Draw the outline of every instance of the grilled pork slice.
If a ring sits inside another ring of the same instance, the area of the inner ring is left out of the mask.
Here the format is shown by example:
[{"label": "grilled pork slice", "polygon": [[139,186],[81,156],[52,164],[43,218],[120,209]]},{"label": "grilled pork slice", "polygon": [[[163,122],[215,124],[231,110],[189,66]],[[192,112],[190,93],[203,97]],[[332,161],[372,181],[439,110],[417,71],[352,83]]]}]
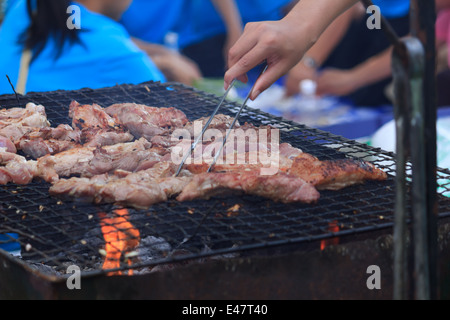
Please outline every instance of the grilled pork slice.
[{"label": "grilled pork slice", "polygon": [[68,179],[62,179],[58,180],[51,186],[49,190],[51,195],[55,195],[59,196],[63,195],[69,198],[74,199],[91,202],[97,202],[96,199],[97,193],[100,188],[118,177],[112,176],[108,174],[104,174],[98,175],[88,178],[84,177],[76,177]]},{"label": "grilled pork slice", "polygon": [[191,178],[183,174],[178,177],[172,177],[177,167],[169,162],[160,162],[152,168],[146,170],[133,173],[119,170],[113,175],[101,175],[90,178],[73,178],[65,180],[63,179],[56,182],[50,189],[50,194],[60,196],[65,195],[75,198],[90,201],[97,203],[114,203],[129,206],[140,209],[145,209],[156,203],[167,201],[171,197],[180,193],[187,184]]},{"label": "grilled pork slice", "polygon": [[4,127],[0,128],[0,136],[6,137],[7,138],[15,144],[17,144],[25,135],[34,131],[39,131],[40,129],[41,128],[37,128],[24,126],[20,124],[12,124]]},{"label": "grilled pork slice", "polygon": [[28,156],[33,157],[31,158],[36,159],[50,154],[51,155],[75,148],[77,144],[70,141],[60,140],[53,139],[45,140],[41,138],[36,138],[34,139],[24,139],[20,141],[18,149]]},{"label": "grilled pork slice", "polygon": [[86,129],[82,131],[82,138],[83,146],[88,147],[97,147],[108,146],[116,144],[121,143],[131,142],[134,138],[132,134],[128,132],[120,131],[111,131],[99,129]]},{"label": "grilled pork slice", "polygon": [[235,172],[223,173],[205,173],[194,175],[191,181],[176,199],[180,201],[187,201],[197,199],[209,199],[214,196],[237,192],[264,197],[276,201],[287,203],[295,202],[314,203],[319,199],[320,195],[316,189],[310,184],[299,178],[282,173],[271,176],[263,176],[259,175],[259,171],[252,171],[240,173]]},{"label": "grilled pork slice", "polygon": [[72,101],[69,107],[69,116],[72,120],[72,127],[75,129],[82,130],[86,128],[119,129],[119,125],[115,122],[113,118],[108,115],[102,107],[96,104],[86,105],[81,105],[76,101]]},{"label": "grilled pork slice", "polygon": [[98,147],[120,143],[130,142],[134,139],[133,135],[129,132],[121,125],[114,120],[102,107],[96,104],[88,105],[82,105],[75,101],[72,101],[69,108],[69,116],[72,120],[72,127],[80,132],[82,144],[87,147]]},{"label": "grilled pork slice", "polygon": [[377,180],[381,181],[387,179],[387,174],[383,171],[377,168],[372,164],[364,161],[349,159],[329,160],[321,161],[317,158],[307,153],[303,153],[293,159],[293,165],[286,171],[291,175],[299,177],[315,186],[319,190],[338,190],[353,185],[362,183],[367,180]]},{"label": "grilled pork slice", "polygon": [[[258,170],[261,175],[273,175],[284,171],[292,166],[293,161],[279,151],[276,155],[272,150],[267,150],[264,145],[259,145],[253,146],[247,144],[246,148],[250,146],[251,151],[239,152],[226,148],[223,150],[224,155],[221,159],[220,156],[217,162],[212,169],[212,172],[245,172]],[[202,154],[203,158],[195,158],[189,163],[184,166],[186,169],[195,174],[206,173],[212,162],[212,158],[208,151],[206,151]]]},{"label": "grilled pork slice", "polygon": [[289,159],[293,159],[298,156],[299,156],[304,153],[303,152],[301,149],[293,147],[291,144],[287,143],[283,143],[279,145],[279,152],[281,156]]},{"label": "grilled pork slice", "polygon": [[97,148],[80,147],[69,150],[53,155],[48,155],[38,159],[38,167],[41,178],[48,182],[52,182],[56,181],[61,177],[68,177],[74,175],[89,177],[121,169],[129,171],[134,171],[140,167],[143,162],[149,162],[152,158],[155,163],[162,157],[151,149],[151,145],[146,139],[141,139],[130,143],[125,143]]},{"label": "grilled pork slice", "polygon": [[17,148],[27,155],[35,159],[42,157],[48,154],[54,154],[74,148],[80,147],[80,132],[75,130],[68,125],[62,124],[54,128],[36,128],[27,132],[19,139],[15,141]]},{"label": "grilled pork slice", "polygon": [[50,125],[46,115],[45,108],[41,105],[37,105],[33,103],[28,103],[25,108],[20,108],[0,109],[0,128],[3,128],[9,125],[20,125],[30,127],[39,127],[37,128],[49,127]]},{"label": "grilled pork slice", "polygon": [[105,109],[108,114],[114,118],[117,122],[122,124],[137,138],[143,137],[150,141],[155,136],[168,134],[177,128],[182,128],[188,121],[186,115],[181,111],[175,108],[159,108],[133,103],[126,103],[122,104],[114,104]]},{"label": "grilled pork slice", "polygon": [[131,143],[118,144],[113,146],[107,146],[100,148],[94,148],[80,147],[61,152],[55,155],[47,155],[40,158],[36,161],[31,160],[27,161],[26,158],[19,155],[7,152],[0,152],[0,164],[3,165],[0,169],[1,173],[0,184],[6,184],[10,182],[21,184],[30,183],[33,178],[41,178],[46,181],[54,183],[61,177],[68,177],[73,175],[89,177],[110,172],[121,169],[130,171],[141,170],[149,167],[152,160],[154,164],[160,161],[162,157],[150,147],[151,145],[147,140],[142,139]]},{"label": "grilled pork slice", "polygon": [[28,127],[20,125],[9,125],[1,129],[0,130],[0,135],[7,138],[14,143],[17,150],[23,151],[23,153],[36,159],[48,154],[53,154],[80,146],[80,133],[68,125],[61,124],[55,128],[49,127],[40,128],[34,127]]},{"label": "grilled pork slice", "polygon": [[38,159],[37,163],[40,177],[48,182],[52,182],[56,181],[61,177],[66,177],[75,174],[84,175],[88,175],[91,168],[90,163],[94,157],[94,152],[95,148],[85,148],[81,147],[79,148],[75,148],[53,155],[47,155]]},{"label": "grilled pork slice", "polygon": [[33,179],[38,173],[37,165],[36,161],[27,161],[25,157],[13,153],[5,152],[0,152],[0,163],[3,167],[0,167],[0,184],[5,185],[9,183],[13,183],[22,185],[30,183]]},{"label": "grilled pork slice", "polygon": [[2,136],[0,136],[0,149],[1,151],[5,151],[11,153],[16,153],[17,151],[17,149],[14,144],[9,138]]},{"label": "grilled pork slice", "polygon": [[[207,129],[217,129],[223,133],[227,131],[230,127],[234,119],[228,115],[220,114],[216,114]],[[210,117],[203,117],[188,123],[184,127],[184,129],[188,130],[192,137],[196,134],[200,134],[203,128],[206,124]],[[238,120],[233,128],[239,128],[240,126]]]}]

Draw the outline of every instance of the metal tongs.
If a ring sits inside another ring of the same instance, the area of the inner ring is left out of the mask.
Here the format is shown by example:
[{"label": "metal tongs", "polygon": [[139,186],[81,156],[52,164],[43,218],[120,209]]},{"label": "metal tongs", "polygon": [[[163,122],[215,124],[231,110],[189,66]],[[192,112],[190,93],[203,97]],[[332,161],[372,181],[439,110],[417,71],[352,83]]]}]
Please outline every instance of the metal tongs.
[{"label": "metal tongs", "polygon": [[[175,176],[179,175],[187,159],[187,158],[191,156],[192,152],[203,137],[205,133],[215,116],[231,90],[234,86],[236,82],[236,79],[234,79],[226,91],[218,105],[215,109],[211,115],[209,119],[203,128],[201,133],[192,144],[190,149],[184,156]],[[241,113],[245,107],[248,101],[256,83],[256,80],[255,83],[252,87],[236,115],[225,137],[219,150],[215,154],[214,160],[206,172],[210,172],[216,163],[226,143],[228,138],[236,123]],[[258,78],[266,71],[268,66],[266,62]]]}]

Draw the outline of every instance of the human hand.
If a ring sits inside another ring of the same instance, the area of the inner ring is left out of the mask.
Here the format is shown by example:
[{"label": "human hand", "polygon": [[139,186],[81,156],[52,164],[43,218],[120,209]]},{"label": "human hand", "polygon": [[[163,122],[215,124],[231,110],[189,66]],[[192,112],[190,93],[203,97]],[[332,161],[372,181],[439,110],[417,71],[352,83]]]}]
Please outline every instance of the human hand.
[{"label": "human hand", "polygon": [[180,54],[171,52],[165,54],[157,55],[152,57],[153,61],[165,76],[168,81],[173,81],[182,83],[186,85],[192,86],[194,82],[202,78],[201,72],[197,64],[188,58]]},{"label": "human hand", "polygon": [[286,77],[285,83],[286,95],[289,97],[299,93],[300,89],[300,83],[304,80],[311,79],[309,80],[317,81],[317,76],[316,69],[305,65],[302,61],[293,68],[289,72]]},{"label": "human hand", "polygon": [[286,17],[279,21],[271,21],[251,23],[247,24],[243,34],[229,52],[228,61],[229,70],[225,74],[224,83],[226,90],[234,79],[247,82],[247,72],[265,61],[269,69],[257,79],[250,97],[253,101],[260,93],[266,89],[298,63],[303,56],[317,40],[334,19],[355,4],[359,0],[343,0],[339,1],[323,0],[302,0],[292,9]]},{"label": "human hand", "polygon": [[345,96],[355,91],[360,88],[358,81],[354,75],[351,70],[327,69],[321,72],[318,76],[317,81],[317,94],[320,95]]},{"label": "human hand", "polygon": [[242,34],[242,29],[236,28],[234,30],[230,30],[228,31],[226,40],[224,45],[223,52],[223,56],[225,59],[225,65],[227,65],[228,61],[228,54],[230,50],[239,39]]},{"label": "human hand", "polygon": [[253,92],[250,97],[253,101],[258,95],[269,87],[277,80],[291,69],[302,57],[312,44],[313,40],[309,41],[307,37],[303,38],[307,41],[299,41],[298,35],[303,33],[307,34],[306,29],[296,32],[292,32],[299,29],[299,22],[286,19],[279,21],[248,23],[245,28],[243,34],[229,52],[228,61],[229,70],[225,73],[225,88],[227,88],[234,78],[244,82],[248,81],[246,73],[266,60],[269,69],[256,81]]}]

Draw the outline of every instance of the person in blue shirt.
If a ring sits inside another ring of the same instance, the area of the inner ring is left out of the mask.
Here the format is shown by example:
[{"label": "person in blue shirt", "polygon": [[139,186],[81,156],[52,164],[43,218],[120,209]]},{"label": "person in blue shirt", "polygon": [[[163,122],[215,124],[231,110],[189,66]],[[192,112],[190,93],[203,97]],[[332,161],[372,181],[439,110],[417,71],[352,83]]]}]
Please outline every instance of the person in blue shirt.
[{"label": "person in blue shirt", "polygon": [[183,83],[187,85],[193,85],[195,81],[201,79],[202,75],[196,63],[184,56],[178,52],[178,38],[179,26],[183,27],[186,17],[184,13],[188,1],[182,0],[174,0],[170,1],[164,0],[134,0],[122,16],[120,22],[130,34],[137,45],[148,54],[165,76],[168,81],[174,81]]},{"label": "person in blue shirt", "polygon": [[186,23],[185,27],[180,34],[180,45],[183,54],[195,61],[199,66],[202,72],[205,77],[223,77],[225,70],[226,53],[242,33],[243,27],[249,22],[268,20],[278,20],[284,16],[283,9],[293,1],[291,0],[189,0],[190,7],[185,11],[189,19]]},{"label": "person in blue shirt", "polygon": [[165,0],[133,0],[129,7],[122,16],[120,22],[125,26],[129,33],[133,36],[151,43],[163,45],[166,43],[167,32],[176,31],[177,27],[183,17],[183,12],[185,8],[185,0],[173,0],[169,1]]},{"label": "person in blue shirt", "polygon": [[[384,31],[380,29],[371,29],[366,25],[372,16],[373,12],[367,13],[361,4],[356,4],[335,20],[321,36],[315,45],[307,52],[302,61],[289,72],[285,80],[286,91],[289,96],[299,93],[299,83],[305,79],[312,79],[317,81],[318,94],[337,96],[342,98],[356,106],[363,106],[376,107],[382,105],[391,105],[393,101],[385,94],[387,86],[392,82],[391,58],[392,48]],[[409,20],[410,0],[373,0],[374,5],[378,6],[381,14],[385,17],[399,36],[406,36],[409,32]]]},{"label": "person in blue shirt", "polygon": [[[0,94],[9,94],[14,92],[6,78],[6,74],[22,94],[33,91],[74,90],[86,87],[98,88],[127,83],[136,84],[148,81],[165,81],[165,78],[148,56],[133,43],[128,33],[117,21],[130,4],[131,0],[82,0],[73,2],[61,0],[16,0],[13,6],[9,8],[0,31]],[[75,5],[79,12],[67,13],[69,5]],[[78,19],[80,30],[73,26],[74,19]],[[33,12],[28,12],[28,6]]]}]

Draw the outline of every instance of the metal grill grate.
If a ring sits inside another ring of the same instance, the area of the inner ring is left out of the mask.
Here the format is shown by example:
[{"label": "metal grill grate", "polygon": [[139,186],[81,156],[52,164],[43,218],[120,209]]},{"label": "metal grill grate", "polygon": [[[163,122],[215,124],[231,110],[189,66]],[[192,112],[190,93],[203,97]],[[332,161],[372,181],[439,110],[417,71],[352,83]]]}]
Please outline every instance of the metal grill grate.
[{"label": "metal grill grate", "polygon": [[[247,121],[257,125],[269,124],[281,130],[281,140],[323,159],[333,159],[352,157],[372,162],[390,174],[390,178],[383,182],[371,182],[347,188],[338,192],[327,191],[321,192],[321,200],[315,205],[295,204],[283,204],[252,196],[217,198],[206,201],[178,202],[174,200],[156,205],[145,211],[129,210],[128,222],[140,232],[140,244],[136,251],[137,256],[125,261],[119,270],[132,269],[137,272],[176,261],[230,254],[239,254],[252,249],[277,247],[290,244],[297,244],[339,236],[360,234],[392,227],[395,196],[394,180],[392,176],[395,170],[393,154],[318,130],[309,128],[253,109],[246,109],[242,115],[241,122]],[[85,272],[99,272],[103,266],[105,241],[100,227],[117,216],[112,205],[95,205],[73,201],[63,201],[48,194],[49,185],[42,182],[34,182],[27,186],[8,185],[0,187],[0,234],[14,233],[19,235],[22,259],[33,267],[39,267],[42,272],[64,273],[67,266],[75,264]],[[30,102],[44,105],[52,126],[68,122],[68,107],[72,100],[87,104],[96,103],[104,107],[116,103],[133,102],[160,107],[175,107],[185,112],[191,121],[209,114],[218,102],[218,97],[178,84],[145,83],[137,86],[125,85],[96,90],[62,91],[43,93],[32,93],[20,99],[21,107]],[[439,170],[438,177],[442,182],[440,192],[449,192],[450,171]],[[440,195],[440,217],[450,216],[450,199]],[[0,103],[1,107],[14,107],[18,104],[14,96],[1,96]],[[232,116],[239,106],[233,103],[228,103],[219,111]],[[16,241],[14,238],[2,242]]]}]

